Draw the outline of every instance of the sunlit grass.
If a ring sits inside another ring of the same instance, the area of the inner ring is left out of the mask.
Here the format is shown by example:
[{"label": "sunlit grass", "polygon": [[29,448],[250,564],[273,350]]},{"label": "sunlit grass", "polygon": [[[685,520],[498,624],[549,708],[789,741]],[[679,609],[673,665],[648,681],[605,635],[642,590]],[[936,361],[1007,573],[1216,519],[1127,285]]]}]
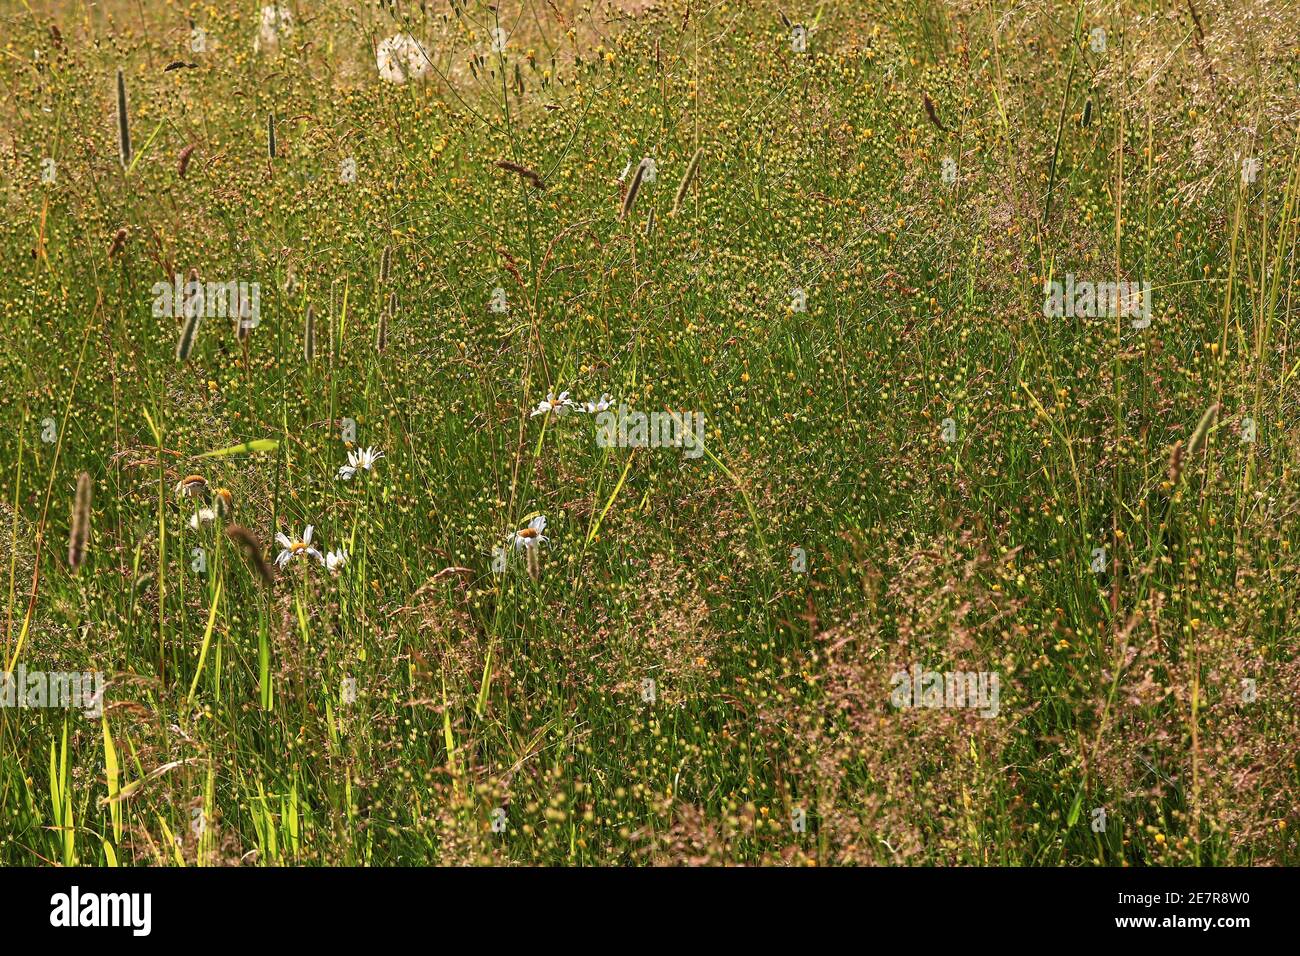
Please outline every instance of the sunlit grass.
[{"label": "sunlit grass", "polygon": [[[292,4],[265,17],[258,6],[44,2],[5,13],[0,379],[5,669],[105,673],[104,713],[0,707],[0,861],[9,864],[1296,864],[1297,602],[1296,250],[1299,179],[1293,28],[1264,3],[1197,5],[1202,26],[1133,8],[851,4],[684,3]],[[913,666],[1000,675],[998,714],[891,707],[890,675]],[[1067,275],[1151,282],[1153,319],[1045,316],[1044,284]],[[602,447],[598,417],[567,402],[704,415],[700,455],[669,447]],[[155,284],[258,283],[258,321],[157,310]],[[72,520],[82,471],[94,486],[85,547]]]}]

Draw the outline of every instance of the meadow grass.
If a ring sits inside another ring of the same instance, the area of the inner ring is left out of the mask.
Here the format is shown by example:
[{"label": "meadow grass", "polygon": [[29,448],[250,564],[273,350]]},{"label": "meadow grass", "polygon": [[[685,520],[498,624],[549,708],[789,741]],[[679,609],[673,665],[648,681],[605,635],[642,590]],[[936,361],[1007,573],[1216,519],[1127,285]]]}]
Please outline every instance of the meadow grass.
[{"label": "meadow grass", "polygon": [[[1297,864],[1297,595],[1300,585],[1296,353],[1300,23],[1290,2],[1105,3],[667,2],[192,3],[17,0],[4,4],[0,368],[4,670],[104,673],[103,709],[0,707],[0,862],[11,865],[536,864],[1291,865]],[[701,449],[607,446],[593,411],[537,407],[567,400],[703,415]],[[999,675],[997,716],[965,708],[895,708],[890,678],[913,667]],[[1045,315],[1044,289],[1066,277],[1151,283],[1149,325],[1118,315]],[[234,286],[229,312],[258,289],[254,320],[187,311],[187,291],[159,315],[156,287],[178,276]]]}]

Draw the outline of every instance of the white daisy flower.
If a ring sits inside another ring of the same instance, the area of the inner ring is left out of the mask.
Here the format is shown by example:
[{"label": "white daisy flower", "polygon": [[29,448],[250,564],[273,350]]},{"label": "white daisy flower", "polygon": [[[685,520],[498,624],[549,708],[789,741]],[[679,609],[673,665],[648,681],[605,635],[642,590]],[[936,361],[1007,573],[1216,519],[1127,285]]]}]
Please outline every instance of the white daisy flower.
[{"label": "white daisy flower", "polygon": [[338,574],[347,561],[347,554],[345,550],[340,548],[338,551],[330,551],[325,554],[324,563],[328,570],[332,574]]},{"label": "white daisy flower", "polygon": [[398,33],[381,41],[378,45],[376,53],[377,68],[382,79],[395,84],[402,84],[409,80],[420,80],[428,73],[431,63],[429,56],[420,42],[408,34]]},{"label": "white daisy flower", "polygon": [[311,546],[314,525],[307,525],[301,539],[294,539],[282,533],[277,533],[276,540],[281,546],[283,550],[278,555],[275,563],[281,568],[285,567],[294,557],[307,556],[316,558],[321,564],[325,564],[325,558],[319,551]]},{"label": "white daisy flower", "polygon": [[558,415],[564,415],[573,404],[568,397],[570,392],[564,391],[557,397],[552,393],[548,393],[547,398],[539,402],[537,408],[531,413],[530,418],[553,412]]},{"label": "white daisy flower", "polygon": [[281,40],[288,40],[295,31],[293,14],[286,6],[272,4],[262,7],[260,14],[260,29],[254,40],[254,51],[259,52],[264,48],[275,51]]},{"label": "white daisy flower", "polygon": [[348,465],[342,466],[337,475],[337,479],[349,480],[359,471],[371,471],[375,464],[384,454],[371,447],[348,453]]},{"label": "white daisy flower", "polygon": [[607,393],[603,393],[600,399],[596,402],[583,402],[579,408],[580,411],[590,414],[594,414],[608,410],[611,406],[612,401],[611,396]]},{"label": "white daisy flower", "polygon": [[546,516],[538,516],[531,521],[528,526],[514,533],[513,538],[513,544],[516,549],[531,549],[540,543],[547,542],[549,539],[541,533],[546,527]]},{"label": "white daisy flower", "polygon": [[217,517],[217,512],[212,508],[204,506],[200,508],[190,519],[189,523],[192,528],[196,530],[204,523],[209,523],[215,521]]}]

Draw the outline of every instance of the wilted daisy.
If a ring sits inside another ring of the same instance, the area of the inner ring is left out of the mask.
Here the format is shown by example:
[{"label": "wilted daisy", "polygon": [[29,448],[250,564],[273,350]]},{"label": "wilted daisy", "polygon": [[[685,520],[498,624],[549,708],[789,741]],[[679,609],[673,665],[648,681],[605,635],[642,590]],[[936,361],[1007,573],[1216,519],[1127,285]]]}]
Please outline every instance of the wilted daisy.
[{"label": "wilted daisy", "polygon": [[288,40],[294,32],[294,22],[292,13],[286,6],[272,4],[262,7],[260,14],[260,29],[254,40],[254,51],[259,52],[264,48],[268,50],[276,50],[281,40]]},{"label": "wilted daisy", "polygon": [[308,556],[316,558],[321,564],[325,564],[325,558],[319,551],[311,546],[314,525],[307,525],[301,539],[294,539],[282,533],[277,533],[276,541],[282,546],[282,550],[277,557],[275,563],[283,569],[293,558],[301,556]]},{"label": "wilted daisy", "polygon": [[546,526],[546,516],[538,516],[531,521],[528,526],[515,532],[513,536],[513,542],[516,549],[530,549],[541,543],[549,541],[542,533]]},{"label": "wilted daisy", "polygon": [[589,414],[594,414],[608,410],[611,406],[612,398],[608,393],[604,393],[598,401],[594,402],[584,402],[579,406],[579,410]]},{"label": "wilted daisy", "polygon": [[210,523],[216,520],[217,516],[217,511],[210,507],[205,506],[199,508],[197,512],[191,517],[189,523],[192,528],[196,530],[204,523]]},{"label": "wilted daisy", "polygon": [[381,78],[391,83],[402,84],[409,80],[421,80],[428,72],[430,65],[429,57],[423,46],[414,37],[404,33],[398,33],[381,41],[378,45],[376,53],[377,66]]},{"label": "wilted daisy", "polygon": [[233,511],[233,495],[227,488],[218,488],[213,491],[213,497],[217,513],[221,515],[230,515]]},{"label": "wilted daisy", "polygon": [[568,397],[569,393],[565,391],[557,397],[552,393],[548,393],[547,398],[539,402],[537,408],[532,412],[530,418],[553,412],[558,415],[564,415],[573,404]]},{"label": "wilted daisy", "polygon": [[337,475],[338,479],[347,480],[352,478],[359,471],[371,471],[375,464],[384,454],[371,447],[356,451],[348,452],[348,464],[340,468]]},{"label": "wilted daisy", "polygon": [[179,496],[207,499],[208,495],[208,482],[201,475],[193,474],[183,478],[175,485],[175,491]]},{"label": "wilted daisy", "polygon": [[325,554],[324,563],[328,570],[332,574],[337,574],[347,562],[347,554],[345,550],[340,548],[338,551],[330,551]]}]

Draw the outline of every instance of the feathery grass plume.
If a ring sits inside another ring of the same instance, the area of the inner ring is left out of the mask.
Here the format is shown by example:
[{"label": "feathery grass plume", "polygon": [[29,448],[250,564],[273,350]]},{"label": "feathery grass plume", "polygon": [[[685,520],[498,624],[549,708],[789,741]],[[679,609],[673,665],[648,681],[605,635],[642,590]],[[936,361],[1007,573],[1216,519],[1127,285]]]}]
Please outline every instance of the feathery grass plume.
[{"label": "feathery grass plume", "polygon": [[1081,128],[1086,128],[1090,125],[1093,106],[1091,96],[1086,101],[1080,124]]},{"label": "feathery grass plume", "polygon": [[108,251],[108,255],[110,259],[114,258],[122,252],[128,237],[128,233],[126,227],[121,227],[115,234],[110,244]]},{"label": "feathery grass plume", "polygon": [[177,169],[179,178],[185,178],[188,170],[192,155],[195,149],[196,144],[190,144],[181,151],[178,158],[178,165]]},{"label": "feathery grass plume", "polygon": [[176,356],[178,361],[182,363],[186,362],[189,358],[195,342],[200,321],[202,314],[202,310],[196,308],[184,310],[185,322],[178,344]]},{"label": "feathery grass plume", "polygon": [[696,175],[705,149],[701,147],[694,153],[676,193],[672,210],[673,215],[677,213]]},{"label": "feathery grass plume", "polygon": [[638,165],[623,202],[619,217],[620,222],[624,221],[632,209],[640,189],[646,166],[646,160],[643,159]]},{"label": "feathery grass plume", "polygon": [[647,238],[652,236],[653,234],[656,222],[655,210],[652,208],[648,215],[645,227],[644,234]]},{"label": "feathery grass plume", "polygon": [[242,526],[232,524],[227,527],[225,532],[228,538],[240,546],[264,583],[268,586],[273,586],[275,578],[264,556],[261,543],[253,533]]},{"label": "feathery grass plume", "polygon": [[514,173],[529,181],[536,189],[545,190],[545,185],[540,174],[530,168],[508,160],[502,159],[494,162],[497,167]]},{"label": "feathery grass plume", "polygon": [[304,333],[304,356],[305,362],[309,364],[313,361],[315,353],[315,318],[314,307],[309,304],[306,311]]},{"label": "feathery grass plume", "polygon": [[380,285],[386,284],[390,276],[391,268],[392,249],[391,245],[386,245],[381,255],[380,272]]},{"label": "feathery grass plume", "polygon": [[125,171],[129,166],[132,158],[132,150],[129,129],[129,121],[127,99],[124,75],[119,66],[116,77],[117,111],[119,149],[120,162]]},{"label": "feathery grass plume", "polygon": [[270,111],[267,117],[267,137],[268,157],[272,159],[276,158],[276,142],[275,115],[274,111]]},{"label": "feathery grass plume", "polygon": [[381,353],[386,349],[389,319],[395,314],[397,306],[397,297],[394,291],[389,297],[386,309],[381,310],[376,337],[376,350]]},{"label": "feathery grass plume", "polygon": [[935,105],[928,94],[923,91],[923,100],[925,109],[930,120],[938,129],[944,132],[950,131],[940,122]]},{"label": "feathery grass plume", "polygon": [[74,506],[71,518],[69,541],[68,560],[70,567],[75,573],[84,562],[86,555],[86,547],[89,535],[92,499],[92,481],[88,472],[82,471],[78,478]]}]

